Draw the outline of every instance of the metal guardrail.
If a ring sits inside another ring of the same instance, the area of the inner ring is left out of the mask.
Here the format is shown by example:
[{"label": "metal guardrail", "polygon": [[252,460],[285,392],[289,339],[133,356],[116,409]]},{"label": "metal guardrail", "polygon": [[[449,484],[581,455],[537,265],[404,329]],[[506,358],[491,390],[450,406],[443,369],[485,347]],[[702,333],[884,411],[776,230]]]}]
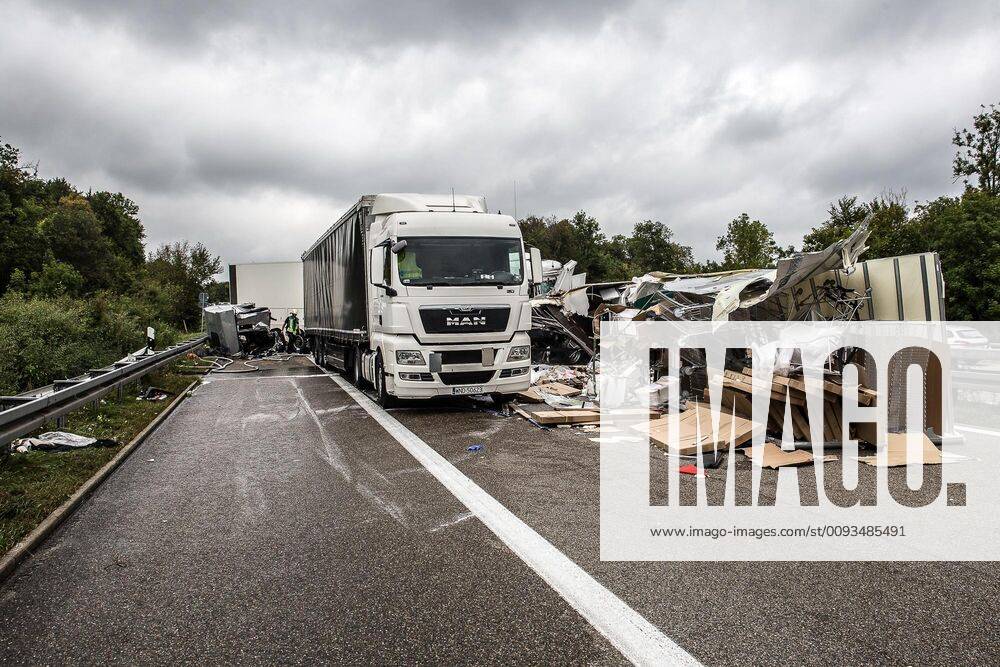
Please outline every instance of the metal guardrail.
[{"label": "metal guardrail", "polygon": [[50,385],[15,396],[0,396],[0,451],[6,451],[8,444],[15,439],[54,419],[92,403],[111,391],[137,379],[173,361],[179,356],[205,343],[208,337],[203,336],[154,352],[137,352],[104,368],[94,369],[77,377],[57,381]]},{"label": "metal guardrail", "polygon": [[952,386],[954,389],[970,391],[984,391],[996,393],[1000,393],[1000,371],[985,372],[979,371],[953,371],[951,376],[952,380]]}]

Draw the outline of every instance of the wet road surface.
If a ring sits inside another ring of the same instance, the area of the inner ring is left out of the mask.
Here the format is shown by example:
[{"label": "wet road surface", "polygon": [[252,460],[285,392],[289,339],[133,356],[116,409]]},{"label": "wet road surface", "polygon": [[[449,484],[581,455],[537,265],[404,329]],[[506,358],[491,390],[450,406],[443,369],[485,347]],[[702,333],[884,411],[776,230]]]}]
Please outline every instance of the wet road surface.
[{"label": "wet road surface", "polygon": [[[301,358],[254,373],[210,376],[0,590],[0,661],[12,664],[82,662],[244,662],[621,664],[626,660],[604,636],[478,519],[333,380]],[[993,564],[903,563],[601,563],[598,548],[598,445],[581,429],[545,430],[466,400],[389,411],[399,422],[688,653],[705,664],[907,664],[996,662],[1000,645],[1000,570]]]}]

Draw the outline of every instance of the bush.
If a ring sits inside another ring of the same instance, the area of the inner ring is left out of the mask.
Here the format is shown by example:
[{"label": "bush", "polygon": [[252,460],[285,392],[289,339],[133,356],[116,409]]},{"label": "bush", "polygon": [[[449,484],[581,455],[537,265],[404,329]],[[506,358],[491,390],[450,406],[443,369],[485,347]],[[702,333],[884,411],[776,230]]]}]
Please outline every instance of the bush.
[{"label": "bush", "polygon": [[0,299],[0,392],[10,394],[45,385],[55,380],[79,374],[89,369],[105,365],[144,346],[146,326],[154,326],[157,330],[157,347],[162,348],[178,338],[175,330],[159,322],[149,308],[128,297],[106,294],[100,294],[89,299],[74,299],[64,296],[53,298],[27,298],[18,292],[9,292]]}]

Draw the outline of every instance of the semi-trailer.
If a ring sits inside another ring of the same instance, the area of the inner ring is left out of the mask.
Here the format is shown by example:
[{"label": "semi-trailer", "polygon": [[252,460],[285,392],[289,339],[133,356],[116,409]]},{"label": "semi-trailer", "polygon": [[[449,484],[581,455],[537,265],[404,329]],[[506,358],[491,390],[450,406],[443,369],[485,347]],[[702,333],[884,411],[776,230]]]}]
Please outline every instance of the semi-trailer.
[{"label": "semi-trailer", "polygon": [[427,398],[444,395],[490,394],[498,402],[530,385],[531,284],[540,281],[541,259],[536,249],[525,249],[519,226],[512,216],[488,213],[483,196],[403,194],[364,195],[303,254],[305,329],[316,363],[345,371],[354,384],[371,383],[379,403],[386,405],[396,399]]}]

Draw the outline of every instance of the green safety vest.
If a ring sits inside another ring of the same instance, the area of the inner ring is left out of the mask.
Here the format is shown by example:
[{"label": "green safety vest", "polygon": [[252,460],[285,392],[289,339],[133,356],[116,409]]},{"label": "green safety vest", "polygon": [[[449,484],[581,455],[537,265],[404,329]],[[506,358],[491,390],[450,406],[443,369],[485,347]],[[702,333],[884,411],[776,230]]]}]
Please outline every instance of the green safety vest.
[{"label": "green safety vest", "polygon": [[289,315],[285,321],[285,325],[288,331],[292,333],[297,333],[298,327],[298,323],[297,316]]},{"label": "green safety vest", "polygon": [[422,278],[422,269],[416,263],[415,253],[408,252],[404,251],[399,257],[398,262],[398,268],[400,280],[414,279],[418,279]]}]

